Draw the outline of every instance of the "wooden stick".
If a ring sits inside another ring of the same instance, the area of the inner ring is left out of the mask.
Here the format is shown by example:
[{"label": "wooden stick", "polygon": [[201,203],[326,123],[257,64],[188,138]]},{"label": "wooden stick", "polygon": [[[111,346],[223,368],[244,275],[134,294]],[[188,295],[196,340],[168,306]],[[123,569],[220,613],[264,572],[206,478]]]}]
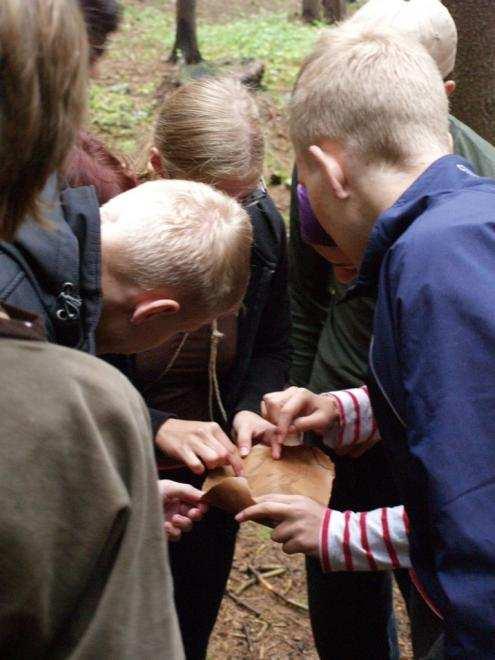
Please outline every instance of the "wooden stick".
[{"label": "wooden stick", "polygon": [[256,616],[263,619],[263,616],[261,612],[252,606],[241,599],[232,592],[230,590],[226,590],[226,595],[232,599],[236,604],[250,612]]},{"label": "wooden stick", "polygon": [[282,593],[273,586],[257,569],[252,566],[249,566],[249,569],[263,587],[292,607],[306,612],[308,611],[308,606],[304,604],[289,598]]},{"label": "wooden stick", "polygon": [[270,578],[279,576],[285,573],[288,570],[284,567],[278,567],[280,568],[275,568],[271,570],[259,572],[263,575],[264,578]]},{"label": "wooden stick", "polygon": [[261,572],[264,573],[277,569],[283,568],[287,571],[287,567],[280,564],[269,564],[265,565],[260,565],[256,568]]},{"label": "wooden stick", "polygon": [[254,640],[255,642],[259,642],[268,630],[270,626],[270,623],[266,621],[263,621],[262,625]]},{"label": "wooden stick", "polygon": [[250,579],[241,584],[234,592],[235,596],[240,596],[241,594],[252,586],[257,583],[257,582],[256,578],[250,578]]},{"label": "wooden stick", "polygon": [[249,652],[252,656],[253,650],[253,646],[251,636],[249,629],[248,624],[244,623],[242,625],[242,630],[244,634],[245,638],[247,642]]}]

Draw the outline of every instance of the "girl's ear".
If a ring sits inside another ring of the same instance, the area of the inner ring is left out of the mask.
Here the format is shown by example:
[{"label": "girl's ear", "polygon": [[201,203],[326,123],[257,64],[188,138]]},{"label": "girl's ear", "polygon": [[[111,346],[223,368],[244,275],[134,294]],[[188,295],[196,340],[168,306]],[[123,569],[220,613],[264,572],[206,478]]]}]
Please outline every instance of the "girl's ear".
[{"label": "girl's ear", "polygon": [[156,147],[151,147],[150,152],[149,163],[154,172],[161,178],[167,178],[167,174],[162,161],[161,155]]}]

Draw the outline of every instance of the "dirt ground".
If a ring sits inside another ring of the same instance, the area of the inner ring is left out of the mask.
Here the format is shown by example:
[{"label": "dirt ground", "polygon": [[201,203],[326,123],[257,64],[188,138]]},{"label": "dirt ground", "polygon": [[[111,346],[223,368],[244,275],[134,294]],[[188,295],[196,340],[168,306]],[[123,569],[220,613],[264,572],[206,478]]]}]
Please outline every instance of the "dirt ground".
[{"label": "dirt ground", "polygon": [[[253,523],[243,525],[239,535],[233,568],[218,620],[210,644],[208,658],[212,660],[236,660],[240,659],[259,660],[285,660],[301,658],[316,660],[318,656],[315,650],[307,610],[304,561],[301,555],[287,556],[269,538],[269,530]],[[395,603],[401,660],[413,660],[409,639],[409,630],[404,605],[400,595],[396,592]],[[365,658],[350,658],[347,660],[368,660]],[[258,579],[252,569],[262,576]]]},{"label": "dirt ground", "polygon": [[[213,634],[208,656],[211,660],[246,659],[260,660],[264,659],[316,658],[307,610],[304,562],[301,556],[286,556],[269,538],[269,530],[249,522],[240,532],[233,569],[218,621]],[[152,116],[148,109],[156,102],[156,89],[162,77],[174,74],[173,66],[166,63],[167,52],[158,52],[151,66],[148,52],[144,53],[147,34],[142,34],[143,54],[134,48],[136,38],[140,39],[139,25],[133,23],[131,31],[117,36],[102,67],[99,85],[103,90],[115,90],[124,105],[108,118],[107,97],[94,96],[92,102],[93,129],[115,148],[132,154],[143,141],[143,135],[151,126]],[[272,196],[287,219],[289,204],[289,180],[293,159],[283,104],[265,88],[256,93],[262,113],[267,146],[267,162],[265,178]],[[254,20],[267,12],[285,12],[289,20],[295,20],[301,4],[300,0],[199,0],[198,5],[198,23],[228,23],[236,19],[250,17]],[[396,602],[402,660],[412,659],[404,605],[398,596]],[[173,15],[175,0],[122,0],[124,6],[145,11],[150,6]],[[126,112],[133,116],[132,122],[120,121]],[[126,41],[129,35],[135,40],[128,50]],[[133,100],[131,110],[125,105],[126,97]]]}]

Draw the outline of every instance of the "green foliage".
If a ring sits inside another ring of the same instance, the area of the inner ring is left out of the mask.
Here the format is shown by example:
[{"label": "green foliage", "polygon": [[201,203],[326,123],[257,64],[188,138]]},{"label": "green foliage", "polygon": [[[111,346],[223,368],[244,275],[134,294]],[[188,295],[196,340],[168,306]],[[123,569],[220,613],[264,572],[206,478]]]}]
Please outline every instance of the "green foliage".
[{"label": "green foliage", "polygon": [[258,18],[240,19],[225,25],[204,25],[199,28],[199,41],[204,58],[213,60],[228,58],[238,59],[245,58],[254,58],[264,61],[266,66],[264,86],[276,96],[289,92],[302,59],[312,47],[316,37],[315,27],[303,24],[298,21],[289,19],[285,13],[262,14]]},{"label": "green foliage", "polygon": [[[123,27],[111,43],[106,57],[101,64],[102,78],[92,84],[90,98],[92,124],[97,132],[104,133],[107,140],[122,151],[132,152],[150,131],[154,108],[154,93],[161,80],[165,62],[174,41],[175,18],[172,10],[164,11],[162,2],[154,0],[148,5],[125,4]],[[265,62],[264,86],[279,107],[284,105],[301,60],[311,47],[316,37],[317,29],[290,18],[283,12],[273,12],[217,24],[199,22],[198,36],[202,55],[208,61],[254,58]]]}]

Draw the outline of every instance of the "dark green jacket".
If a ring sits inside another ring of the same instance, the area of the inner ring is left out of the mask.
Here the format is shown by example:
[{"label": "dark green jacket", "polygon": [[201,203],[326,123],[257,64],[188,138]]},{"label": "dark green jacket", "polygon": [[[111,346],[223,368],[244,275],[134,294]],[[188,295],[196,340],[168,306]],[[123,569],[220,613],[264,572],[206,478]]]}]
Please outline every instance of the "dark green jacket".
[{"label": "dark green jacket", "polygon": [[[292,319],[292,357],[291,382],[317,392],[341,389],[362,384],[367,370],[368,352],[374,309],[374,300],[361,298],[337,304],[346,288],[336,282],[331,266],[310,247],[301,241],[297,206],[294,202],[295,181],[291,203],[289,261],[289,273]],[[454,141],[454,152],[470,161],[480,175],[495,178],[495,148],[460,121],[451,116],[450,121],[451,131]]]}]

